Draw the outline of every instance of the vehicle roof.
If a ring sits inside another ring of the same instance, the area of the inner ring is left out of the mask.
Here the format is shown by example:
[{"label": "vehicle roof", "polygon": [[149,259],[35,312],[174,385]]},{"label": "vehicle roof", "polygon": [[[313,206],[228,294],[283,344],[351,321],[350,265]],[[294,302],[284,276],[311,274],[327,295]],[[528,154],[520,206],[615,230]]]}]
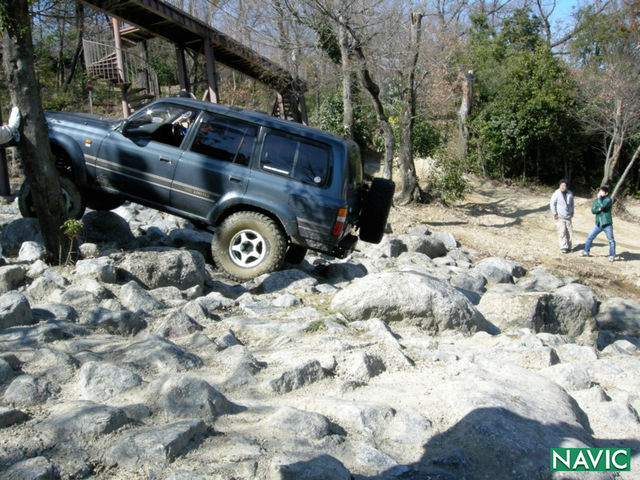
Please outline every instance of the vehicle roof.
[{"label": "vehicle roof", "polygon": [[162,97],[152,103],[163,102],[168,102],[194,108],[202,109],[214,113],[218,113],[234,117],[243,120],[249,121],[272,128],[302,135],[336,141],[343,143],[353,143],[352,140],[346,137],[342,137],[326,131],[299,123],[278,118],[259,111],[242,109],[234,106],[229,106],[202,101],[181,97]]}]

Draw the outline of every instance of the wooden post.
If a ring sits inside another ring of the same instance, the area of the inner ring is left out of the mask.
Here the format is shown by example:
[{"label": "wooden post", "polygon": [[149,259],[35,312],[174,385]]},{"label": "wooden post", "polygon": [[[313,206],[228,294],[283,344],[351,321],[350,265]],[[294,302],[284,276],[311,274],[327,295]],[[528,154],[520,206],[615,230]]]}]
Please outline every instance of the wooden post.
[{"label": "wooden post", "polygon": [[300,93],[297,97],[299,102],[300,107],[300,111],[301,123],[305,125],[308,125],[308,118],[307,114],[306,103],[304,94]]},{"label": "wooden post", "polygon": [[113,28],[116,53],[116,61],[118,73],[118,80],[122,95],[121,100],[123,113],[124,117],[128,117],[130,112],[128,102],[126,96],[127,85],[126,84],[126,74],[124,66],[124,61],[120,31],[120,20],[114,17],[112,19]]},{"label": "wooden post", "polygon": [[278,114],[279,118],[284,119],[286,119],[286,115],[283,96],[280,92],[276,92],[276,99]]},{"label": "wooden post", "polygon": [[187,70],[184,47],[177,45],[175,47],[176,53],[177,73],[180,89],[185,91],[190,92],[191,89],[190,82]]},{"label": "wooden post", "polygon": [[207,89],[209,93],[209,100],[213,103],[219,103],[220,101],[218,89],[216,73],[214,52],[209,38],[204,38],[204,52],[206,60],[207,85]]}]

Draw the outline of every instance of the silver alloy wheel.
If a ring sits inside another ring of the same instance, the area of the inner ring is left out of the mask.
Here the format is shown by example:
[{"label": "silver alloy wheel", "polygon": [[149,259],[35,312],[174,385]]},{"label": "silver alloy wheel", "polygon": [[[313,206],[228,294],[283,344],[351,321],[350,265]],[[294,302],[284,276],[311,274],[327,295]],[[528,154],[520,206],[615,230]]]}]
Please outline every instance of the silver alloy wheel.
[{"label": "silver alloy wheel", "polygon": [[251,268],[259,264],[264,260],[267,250],[267,245],[263,236],[254,230],[245,229],[234,235],[229,244],[229,256],[235,264],[243,268]]}]

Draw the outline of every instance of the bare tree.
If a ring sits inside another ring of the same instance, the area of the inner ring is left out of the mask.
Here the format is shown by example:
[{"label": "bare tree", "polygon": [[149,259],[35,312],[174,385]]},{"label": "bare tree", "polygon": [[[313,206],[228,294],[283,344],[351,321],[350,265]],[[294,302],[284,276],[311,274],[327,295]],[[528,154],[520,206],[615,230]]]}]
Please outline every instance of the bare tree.
[{"label": "bare tree", "polygon": [[32,42],[30,17],[28,9],[28,0],[13,0],[6,3],[0,11],[0,20],[2,31],[3,64],[12,103],[20,109],[23,121],[19,144],[26,179],[31,183],[33,202],[41,228],[48,255],[53,262],[58,258],[66,258],[70,246],[60,228],[66,219],[66,212],[63,202],[58,174],[54,162],[48,139],[47,128],[42,109],[39,86],[35,73],[33,62],[34,55]]}]

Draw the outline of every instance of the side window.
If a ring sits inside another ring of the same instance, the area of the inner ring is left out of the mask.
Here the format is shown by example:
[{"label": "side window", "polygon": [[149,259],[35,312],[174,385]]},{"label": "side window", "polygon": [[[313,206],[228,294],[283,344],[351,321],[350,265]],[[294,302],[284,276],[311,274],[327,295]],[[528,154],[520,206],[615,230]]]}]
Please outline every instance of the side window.
[{"label": "side window", "polygon": [[237,120],[214,115],[206,112],[191,150],[218,160],[241,164],[248,166],[257,134],[257,127]]},{"label": "side window", "polygon": [[329,148],[300,138],[274,132],[270,132],[265,138],[261,161],[261,167],[265,170],[280,175],[291,177],[303,182],[318,185],[325,185],[328,179],[329,165]]},{"label": "side window", "polygon": [[135,114],[127,121],[126,132],[129,135],[136,136],[140,135],[150,137],[155,141],[166,144],[176,146],[180,146],[188,130],[196,116],[196,111],[183,106],[166,103],[154,104]]}]

